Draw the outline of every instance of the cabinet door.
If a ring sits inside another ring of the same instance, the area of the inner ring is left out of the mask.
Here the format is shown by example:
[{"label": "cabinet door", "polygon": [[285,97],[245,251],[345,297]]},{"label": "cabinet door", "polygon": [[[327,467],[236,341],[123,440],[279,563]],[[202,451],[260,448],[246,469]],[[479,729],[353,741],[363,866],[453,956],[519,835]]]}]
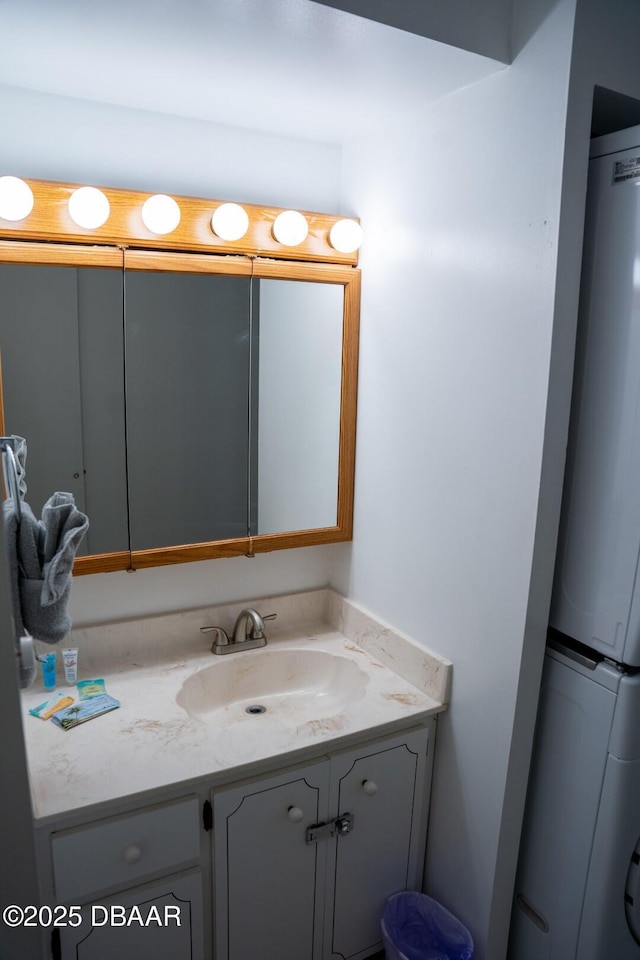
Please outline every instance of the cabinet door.
[{"label": "cabinet door", "polygon": [[83,921],[80,927],[60,929],[61,960],[141,960],[146,957],[155,960],[204,960],[202,883],[200,870],[181,875],[110,897],[82,908]]},{"label": "cabinet door", "polygon": [[426,793],[427,755],[428,729],[422,728],[408,734],[330,757],[332,769],[330,804],[330,817],[351,813],[354,818],[352,832],[336,838],[328,848],[325,938],[324,957],[356,958],[368,956],[382,948],[380,922],[386,899],[393,893],[407,889],[421,889],[428,801]]},{"label": "cabinet door", "polygon": [[313,960],[321,957],[323,890],[326,844],[306,844],[306,827],[326,819],[329,768],[327,760],[285,774],[213,793],[214,821],[215,906],[214,921],[217,960]]}]

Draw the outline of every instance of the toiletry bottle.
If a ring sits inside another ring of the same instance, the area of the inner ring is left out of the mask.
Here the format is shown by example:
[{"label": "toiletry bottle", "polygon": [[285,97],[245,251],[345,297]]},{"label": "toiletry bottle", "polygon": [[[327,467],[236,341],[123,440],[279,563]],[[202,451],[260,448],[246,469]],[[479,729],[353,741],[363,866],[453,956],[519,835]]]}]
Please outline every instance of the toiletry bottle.
[{"label": "toiletry bottle", "polygon": [[53,690],[56,686],[56,652],[52,652],[45,655],[42,665],[43,682],[46,690]]},{"label": "toiletry bottle", "polygon": [[77,670],[78,652],[77,648],[62,648],[62,654],[65,678],[66,684],[74,685],[77,681]]}]

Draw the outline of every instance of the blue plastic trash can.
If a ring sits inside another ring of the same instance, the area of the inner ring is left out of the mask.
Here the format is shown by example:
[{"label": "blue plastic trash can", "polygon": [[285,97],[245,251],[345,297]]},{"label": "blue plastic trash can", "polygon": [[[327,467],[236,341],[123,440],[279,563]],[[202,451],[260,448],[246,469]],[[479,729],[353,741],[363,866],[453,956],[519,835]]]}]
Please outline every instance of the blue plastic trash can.
[{"label": "blue plastic trash can", "polygon": [[474,951],[472,937],[464,925],[438,902],[424,894],[415,892],[401,892],[390,897],[386,903],[381,924],[387,960],[472,960]]}]

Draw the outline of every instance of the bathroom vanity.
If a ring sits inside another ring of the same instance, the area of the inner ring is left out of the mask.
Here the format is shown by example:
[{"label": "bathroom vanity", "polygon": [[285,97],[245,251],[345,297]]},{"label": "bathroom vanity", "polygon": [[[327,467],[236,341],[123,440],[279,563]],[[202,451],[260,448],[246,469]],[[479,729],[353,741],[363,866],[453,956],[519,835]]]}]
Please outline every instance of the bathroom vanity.
[{"label": "bathroom vanity", "polygon": [[28,690],[24,695],[24,724],[32,787],[43,903],[68,908],[64,925],[43,933],[43,956],[85,960],[133,960],[142,956],[210,960],[365,958],[381,949],[379,921],[384,899],[396,890],[421,887],[436,718],[448,701],[451,665],[327,589],[290,597],[270,598],[250,603],[262,613],[277,613],[264,648],[214,658],[206,628],[221,625],[227,632],[245,603],[75,630],[81,677],[104,676],[109,693],[121,701],[121,708],[67,732],[27,714],[28,708],[43,699],[41,690]]},{"label": "bathroom vanity", "polygon": [[[42,955],[57,960],[320,960],[365,958],[381,949],[380,918],[386,897],[398,890],[421,887],[436,719],[448,702],[451,665],[326,589],[303,594],[76,629],[66,643],[78,649],[78,679],[103,679],[120,708],[66,730],[27,712],[46,698],[40,687],[23,693],[25,738],[31,785],[42,904]],[[3,297],[0,426],[29,442],[29,496],[38,502],[48,489],[69,489],[91,520],[85,555],[76,559],[75,573],[108,572],[338,542],[352,537],[360,291],[357,246],[338,240],[344,226],[361,233],[358,223],[337,216],[245,204],[243,231],[231,237],[216,228],[222,201],[39,181],[18,182],[29,201],[20,218],[0,224],[0,287]],[[268,643],[227,652],[226,637],[245,635],[232,627],[245,606],[278,618],[267,627]],[[96,221],[76,214],[86,189],[103,210]],[[169,227],[147,215],[159,203],[175,214]],[[282,221],[292,217],[304,228],[296,238],[282,234]],[[50,398],[61,379],[68,389],[51,418]],[[47,371],[55,372],[55,385],[42,380]],[[27,344],[31,363],[21,367]]]}]

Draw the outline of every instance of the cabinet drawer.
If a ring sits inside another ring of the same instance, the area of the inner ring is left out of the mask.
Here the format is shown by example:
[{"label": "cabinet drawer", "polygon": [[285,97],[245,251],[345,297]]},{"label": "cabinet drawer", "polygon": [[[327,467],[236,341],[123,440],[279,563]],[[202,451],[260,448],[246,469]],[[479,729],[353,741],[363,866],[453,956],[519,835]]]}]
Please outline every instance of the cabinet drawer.
[{"label": "cabinet drawer", "polygon": [[100,890],[119,885],[128,886],[148,875],[182,866],[200,858],[200,840],[199,801],[195,797],[184,801],[146,809],[131,815],[97,822],[89,826],[52,835],[52,856],[56,895],[60,901],[84,898]]}]

